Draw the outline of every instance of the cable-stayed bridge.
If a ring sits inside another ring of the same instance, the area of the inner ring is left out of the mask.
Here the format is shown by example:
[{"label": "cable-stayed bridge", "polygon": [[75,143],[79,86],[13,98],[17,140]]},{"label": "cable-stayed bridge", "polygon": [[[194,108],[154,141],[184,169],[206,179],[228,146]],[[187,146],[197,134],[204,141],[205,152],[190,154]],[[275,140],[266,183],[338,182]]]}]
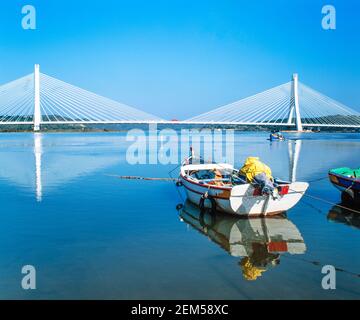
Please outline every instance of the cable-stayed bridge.
[{"label": "cable-stayed bridge", "polygon": [[360,128],[360,114],[339,102],[334,100],[307,86],[298,81],[298,75],[294,74],[291,81],[273,88],[227,105],[197,116],[187,120],[188,122],[197,123],[237,124],[248,125],[279,126],[296,126],[297,131],[302,131],[304,127],[335,127]]},{"label": "cable-stayed bridge", "polygon": [[158,122],[163,120],[158,117],[152,115],[118,102],[98,95],[49,76],[39,72],[39,65],[35,65],[34,73],[28,75],[4,85],[0,87],[0,125],[15,124],[33,124],[35,132],[39,130],[41,124],[78,124],[137,123]]},{"label": "cable-stayed bridge", "polygon": [[360,113],[320,93],[298,81],[298,77],[295,73],[290,82],[284,84],[257,94],[183,121],[167,121],[158,117],[88,91],[49,76],[39,72],[39,65],[35,65],[34,73],[0,86],[0,126],[25,124],[33,125],[34,131],[40,130],[41,125],[48,124],[118,124],[127,123],[131,124],[145,123],[181,124],[204,125],[237,125],[280,126],[293,128],[300,132],[306,127],[329,127],[360,128]]}]

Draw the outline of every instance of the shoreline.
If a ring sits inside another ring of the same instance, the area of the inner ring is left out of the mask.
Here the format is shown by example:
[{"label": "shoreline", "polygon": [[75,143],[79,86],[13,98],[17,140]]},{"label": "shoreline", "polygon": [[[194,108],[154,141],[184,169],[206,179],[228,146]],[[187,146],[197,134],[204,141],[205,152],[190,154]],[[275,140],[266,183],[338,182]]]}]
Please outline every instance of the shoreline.
[{"label": "shoreline", "polygon": [[[186,124],[180,124],[172,125],[160,123],[156,125],[156,130],[171,129],[175,131],[186,130],[210,130],[214,131],[219,130],[233,130],[236,132],[272,132],[273,130],[280,131],[287,134],[332,133],[360,133],[360,128],[322,128],[319,130],[306,129],[302,131],[291,130],[285,127],[283,129],[273,126],[255,126],[233,125],[220,125],[214,124],[210,125]],[[133,129],[140,129],[146,131],[151,130],[149,124],[137,124],[131,125],[127,124],[107,125],[106,126],[100,125],[73,125],[69,127],[52,125],[54,126],[45,125],[38,131],[34,131],[32,125],[27,125],[26,128],[20,128],[17,126],[5,128],[2,128],[0,123],[0,133],[12,133],[23,132],[60,133],[72,132],[75,133],[100,132],[127,132]]]}]

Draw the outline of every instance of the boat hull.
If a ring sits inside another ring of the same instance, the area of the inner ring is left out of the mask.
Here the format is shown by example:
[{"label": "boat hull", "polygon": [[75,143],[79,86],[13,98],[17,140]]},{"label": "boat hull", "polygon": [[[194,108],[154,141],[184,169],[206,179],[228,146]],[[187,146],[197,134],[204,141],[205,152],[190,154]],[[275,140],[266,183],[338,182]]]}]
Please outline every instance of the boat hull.
[{"label": "boat hull", "polygon": [[270,136],[269,140],[272,141],[284,141],[285,139],[284,138],[274,137]]},{"label": "boat hull", "polygon": [[[194,204],[199,205],[202,197],[207,193],[210,198],[214,199],[216,206],[216,210],[222,211],[227,213],[245,216],[265,216],[274,215],[289,210],[298,203],[308,187],[308,184],[304,182],[296,182],[289,184],[289,192],[278,199],[273,199],[272,195],[258,195],[258,191],[253,185],[249,184],[238,185],[234,187],[223,187],[204,185],[195,182],[188,179],[184,176],[180,175],[181,182],[185,188],[188,199]],[[212,208],[213,204],[209,199],[204,199],[204,207],[208,208]]]},{"label": "boat hull", "polygon": [[332,173],[334,172],[329,172],[328,174],[330,182],[331,182],[333,186],[337,188],[342,194],[342,201],[345,202],[354,202],[360,204],[360,181],[359,179],[351,178],[340,174]]},{"label": "boat hull", "polygon": [[329,178],[331,183],[337,188],[342,191],[345,191],[346,189],[350,189],[359,194],[360,192],[360,180],[358,179],[354,179],[341,175],[329,172]]}]

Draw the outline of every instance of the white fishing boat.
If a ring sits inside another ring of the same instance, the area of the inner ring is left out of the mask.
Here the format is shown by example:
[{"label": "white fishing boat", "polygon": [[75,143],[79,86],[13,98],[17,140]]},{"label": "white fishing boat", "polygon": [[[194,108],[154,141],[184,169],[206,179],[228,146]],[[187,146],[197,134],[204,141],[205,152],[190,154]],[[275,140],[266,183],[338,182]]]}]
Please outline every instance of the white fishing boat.
[{"label": "white fishing boat", "polygon": [[[238,171],[232,165],[222,163],[195,163],[189,158],[185,160],[180,169],[179,184],[184,186],[189,200],[195,204],[205,208],[243,216],[266,216],[278,214],[288,210],[295,206],[303,196],[309,185],[305,182],[290,182],[275,180],[276,195],[263,193],[261,187],[255,184],[247,183],[238,176]],[[216,171],[216,177],[213,176]]]}]

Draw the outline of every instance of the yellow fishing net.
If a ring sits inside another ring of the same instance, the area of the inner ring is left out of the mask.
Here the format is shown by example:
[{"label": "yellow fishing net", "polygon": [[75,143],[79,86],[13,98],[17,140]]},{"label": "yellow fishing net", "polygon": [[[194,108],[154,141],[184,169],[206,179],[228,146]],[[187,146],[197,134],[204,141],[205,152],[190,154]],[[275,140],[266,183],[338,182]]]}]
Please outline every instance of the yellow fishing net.
[{"label": "yellow fishing net", "polygon": [[264,173],[265,173],[268,178],[272,180],[272,174],[271,170],[266,164],[262,163],[258,157],[248,157],[245,162],[244,166],[240,169],[240,174],[244,175],[246,178],[248,182],[253,182],[254,178],[257,174]]}]

